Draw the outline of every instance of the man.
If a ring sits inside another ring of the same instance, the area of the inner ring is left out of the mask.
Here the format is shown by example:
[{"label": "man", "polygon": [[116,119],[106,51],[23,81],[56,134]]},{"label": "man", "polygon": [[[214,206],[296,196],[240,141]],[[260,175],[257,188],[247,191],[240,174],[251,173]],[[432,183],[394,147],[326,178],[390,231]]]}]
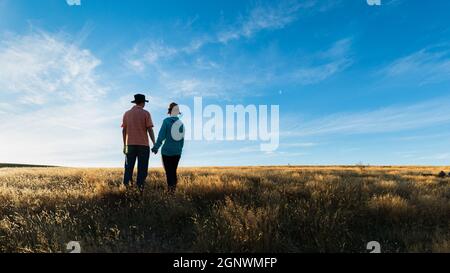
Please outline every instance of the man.
[{"label": "man", "polygon": [[128,188],[129,184],[132,179],[136,158],[138,161],[138,166],[137,185],[140,191],[143,192],[144,185],[148,174],[148,167],[150,152],[148,134],[154,146],[155,142],[155,137],[153,127],[154,127],[150,113],[144,109],[145,105],[148,100],[146,100],[145,95],[140,94],[136,94],[133,102],[135,106],[124,114],[122,126],[123,130],[122,131],[124,147],[124,154],[126,155],[124,179],[124,185]]}]

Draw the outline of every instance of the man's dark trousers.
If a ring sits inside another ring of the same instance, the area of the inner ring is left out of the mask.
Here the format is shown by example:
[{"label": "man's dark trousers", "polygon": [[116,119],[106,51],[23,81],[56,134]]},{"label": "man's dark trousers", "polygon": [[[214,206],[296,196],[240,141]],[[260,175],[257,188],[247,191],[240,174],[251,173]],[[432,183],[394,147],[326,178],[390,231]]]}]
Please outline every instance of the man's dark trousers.
[{"label": "man's dark trousers", "polygon": [[148,169],[150,153],[150,149],[148,146],[132,145],[128,145],[126,151],[125,171],[124,176],[124,185],[127,187],[132,179],[135,164],[137,158],[138,162],[137,186],[142,189],[148,174]]}]

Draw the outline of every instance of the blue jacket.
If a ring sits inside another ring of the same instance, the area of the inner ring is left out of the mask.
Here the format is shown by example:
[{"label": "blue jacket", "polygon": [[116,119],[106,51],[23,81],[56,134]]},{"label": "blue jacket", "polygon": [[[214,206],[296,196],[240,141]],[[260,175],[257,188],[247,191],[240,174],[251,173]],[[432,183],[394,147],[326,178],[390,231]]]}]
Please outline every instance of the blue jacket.
[{"label": "blue jacket", "polygon": [[[181,155],[184,144],[184,125],[178,117],[167,117],[163,122],[161,129],[160,129],[156,143],[152,150],[154,149],[157,151],[163,144],[161,153],[166,156],[174,156]],[[176,123],[176,127],[172,127]],[[172,132],[172,128],[174,128],[173,131],[175,132]],[[179,130],[177,131],[177,126]]]}]

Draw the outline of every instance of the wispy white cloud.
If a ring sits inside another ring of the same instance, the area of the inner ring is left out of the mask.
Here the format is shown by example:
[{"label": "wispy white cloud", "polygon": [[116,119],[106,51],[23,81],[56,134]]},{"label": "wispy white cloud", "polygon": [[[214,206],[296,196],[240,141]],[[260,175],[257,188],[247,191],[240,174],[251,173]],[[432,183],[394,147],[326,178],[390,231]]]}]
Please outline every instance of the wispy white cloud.
[{"label": "wispy white cloud", "polygon": [[335,42],[332,47],[325,51],[315,54],[314,58],[316,63],[300,67],[290,74],[289,79],[303,85],[308,85],[317,83],[327,79],[336,74],[343,71],[349,67],[350,67],[353,62],[351,55],[351,47],[352,41],[348,38]]},{"label": "wispy white cloud", "polygon": [[127,65],[136,71],[141,72],[149,65],[156,65],[161,59],[165,59],[169,58],[178,54],[181,50],[169,46],[164,43],[164,41],[147,41],[145,42],[141,42],[135,45],[133,49],[125,54],[125,61]]},{"label": "wispy white cloud", "polygon": [[318,145],[318,143],[312,142],[297,142],[295,143],[281,143],[280,146],[282,148],[307,148],[314,147]]},{"label": "wispy white cloud", "polygon": [[296,21],[300,10],[311,8],[317,5],[317,1],[311,0],[302,1],[290,0],[286,1],[282,1],[274,5],[268,6],[257,5],[250,10],[248,14],[242,16],[235,22],[227,26],[213,34],[200,35],[195,37],[189,42],[183,45],[171,46],[160,40],[157,41],[149,40],[139,42],[134,48],[125,54],[125,63],[136,71],[141,72],[148,66],[158,65],[158,61],[170,59],[182,54],[193,54],[205,46],[211,44],[225,44],[243,38],[250,38],[259,32],[266,30],[274,30],[281,29]]},{"label": "wispy white cloud", "polygon": [[0,41],[0,84],[2,92],[16,97],[21,102],[40,105],[50,102],[79,100],[86,101],[95,100],[104,95],[108,89],[99,82],[99,77],[95,69],[102,63],[89,50],[81,49],[75,44],[62,37],[52,36],[43,32],[22,36],[9,35]]},{"label": "wispy white cloud", "polygon": [[[66,35],[37,32],[21,36],[17,35],[5,37],[0,43],[0,118],[1,122],[0,127],[0,144],[0,162],[36,163],[62,165],[108,165],[104,158],[114,158],[114,153],[120,154],[120,137],[110,137],[118,133],[123,110],[129,107],[130,98],[125,103],[125,99],[113,100],[106,97],[110,89],[103,82],[97,70],[101,63],[97,57]],[[108,101],[108,106],[104,107],[104,101]]]},{"label": "wispy white cloud", "polygon": [[[103,108],[94,103],[85,103],[77,102],[72,104],[51,106],[37,110],[22,113],[18,115],[2,115],[0,142],[6,144],[0,147],[0,162],[32,163],[62,165],[76,165],[105,164],[105,153],[120,153],[120,137],[110,137],[118,134],[121,116],[120,109],[111,104],[108,108]],[[111,154],[110,159],[116,158]]]},{"label": "wispy white cloud", "polygon": [[202,95],[203,96],[213,96],[220,87],[220,85],[216,83],[213,79],[208,80],[204,79],[200,80],[196,78],[174,79],[173,77],[171,81],[167,82],[166,87],[168,91],[177,96],[185,96],[189,97]]},{"label": "wispy white cloud", "polygon": [[9,104],[10,103],[0,102],[0,115],[8,113],[10,113],[14,112],[14,108],[13,105]]},{"label": "wispy white cloud", "polygon": [[438,139],[450,139],[450,133],[427,133],[429,134],[424,133],[426,134],[421,134],[404,136],[400,136],[392,138],[393,140],[400,141],[415,141],[419,140],[422,141],[426,141],[430,142],[435,141]]},{"label": "wispy white cloud", "polygon": [[398,6],[404,3],[406,1],[404,0],[387,0],[387,1],[385,0],[385,2],[383,2],[383,6],[397,7]]},{"label": "wispy white cloud", "polygon": [[440,99],[418,103],[413,105],[405,106],[392,106],[376,110],[354,113],[341,113],[335,114],[300,124],[288,132],[285,132],[285,136],[301,136],[324,135],[335,135],[339,134],[343,135],[385,133],[402,131],[425,128],[445,124],[450,124],[450,109],[447,107],[450,102],[450,98],[446,97]]},{"label": "wispy white cloud", "polygon": [[[191,58],[178,58],[176,49],[159,45],[152,48],[159,48],[158,53],[149,53],[143,56],[143,59],[129,59],[128,64],[134,66],[134,70],[143,72],[150,62],[147,56],[151,56],[152,69],[142,74],[149,74],[158,84],[160,89],[166,94],[189,97],[196,95],[218,97],[244,96],[248,94],[257,96],[257,89],[286,82],[303,85],[310,85],[319,83],[345,70],[352,65],[353,61],[351,52],[352,40],[348,38],[337,41],[328,48],[322,51],[314,52],[299,61],[287,60],[279,57],[276,53],[271,58],[264,52],[252,58],[245,56],[223,59],[219,58],[218,62],[201,54],[189,56]],[[175,60],[160,60],[160,56],[170,56]]]},{"label": "wispy white cloud", "polygon": [[248,15],[242,18],[233,26],[229,27],[229,29],[221,31],[217,34],[217,42],[225,43],[242,38],[249,38],[261,31],[266,30],[274,30],[283,28],[297,20],[298,16],[298,11],[305,8],[311,8],[316,4],[315,1],[304,1],[300,2],[296,1],[283,1],[274,6],[258,6],[251,10]]},{"label": "wispy white cloud", "polygon": [[348,63],[343,63],[340,61],[336,61],[322,65],[313,67],[308,67],[297,69],[293,75],[293,79],[303,85],[308,85],[317,83],[322,81],[330,77],[335,74],[344,69],[348,66]]},{"label": "wispy white cloud", "polygon": [[[130,50],[124,54],[124,60],[126,67],[140,74],[144,77],[151,78],[153,86],[161,92],[175,96],[190,96],[197,95],[219,97],[236,96],[243,96],[248,93],[257,96],[258,88],[266,88],[268,83],[273,85],[282,82],[288,82],[304,85],[316,84],[344,70],[351,65],[351,59],[349,54],[351,47],[351,39],[339,40],[328,49],[324,51],[316,53],[304,62],[293,64],[297,69],[292,69],[292,61],[273,57],[271,62],[266,62],[268,55],[254,56],[250,58],[246,56],[225,56],[232,53],[227,51],[228,46],[233,42],[243,39],[251,38],[262,31],[278,30],[284,28],[293,23],[301,16],[303,11],[315,10],[319,7],[323,7],[319,12],[327,11],[335,4],[330,5],[331,1],[320,2],[312,0],[302,1],[288,0],[275,3],[254,5],[249,11],[234,22],[225,26],[221,26],[213,33],[194,34],[189,42],[169,43],[161,39],[149,39],[139,42]],[[207,54],[202,50],[207,46],[211,46],[217,50]]]},{"label": "wispy white cloud", "polygon": [[416,83],[418,80],[421,85],[425,84],[436,83],[450,80],[450,45],[443,45],[445,46],[440,46],[423,49],[394,61],[382,70],[382,73],[389,78],[400,78],[413,79]]},{"label": "wispy white cloud", "polygon": [[70,6],[81,6],[81,0],[66,0],[66,3]]}]

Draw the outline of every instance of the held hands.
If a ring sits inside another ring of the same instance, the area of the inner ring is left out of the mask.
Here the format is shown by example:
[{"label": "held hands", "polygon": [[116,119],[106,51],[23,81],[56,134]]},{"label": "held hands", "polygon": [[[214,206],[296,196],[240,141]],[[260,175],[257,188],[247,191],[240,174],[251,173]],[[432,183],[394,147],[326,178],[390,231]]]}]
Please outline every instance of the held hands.
[{"label": "held hands", "polygon": [[154,146],[151,150],[155,155],[158,153],[158,148],[157,150]]}]

